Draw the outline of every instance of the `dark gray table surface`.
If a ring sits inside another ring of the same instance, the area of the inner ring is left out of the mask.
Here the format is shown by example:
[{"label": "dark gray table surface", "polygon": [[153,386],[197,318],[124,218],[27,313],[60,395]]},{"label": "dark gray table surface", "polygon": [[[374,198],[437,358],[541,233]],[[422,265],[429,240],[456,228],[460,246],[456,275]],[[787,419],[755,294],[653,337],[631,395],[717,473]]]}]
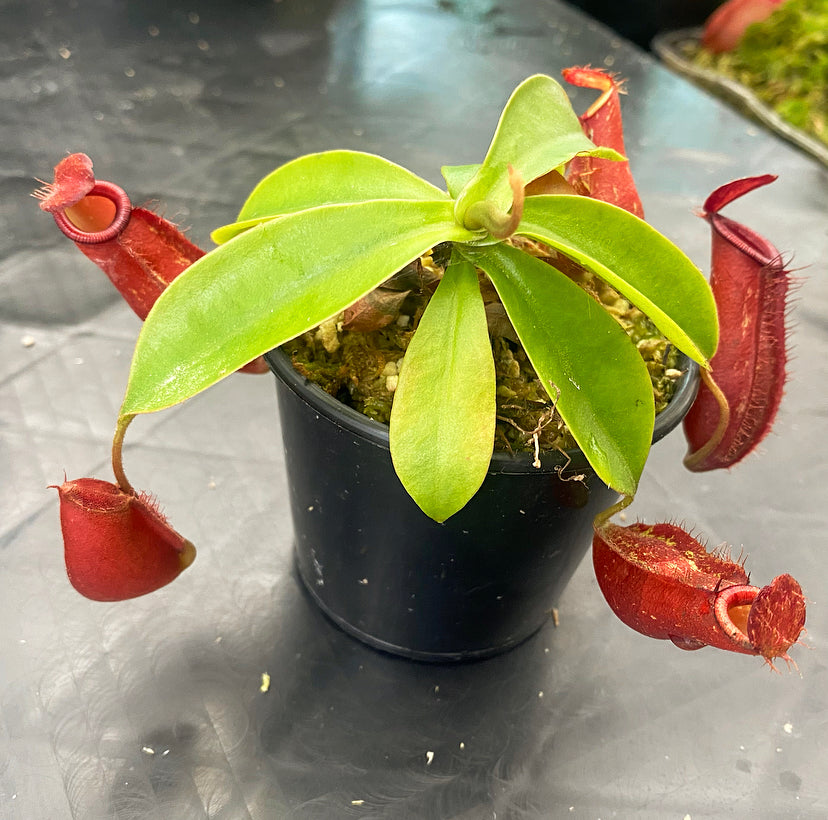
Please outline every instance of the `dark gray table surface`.
[{"label": "dark gray table surface", "polygon": [[[123,0],[23,0],[0,4],[0,471],[0,817],[9,820],[220,818],[634,818],[828,817],[826,626],[828,499],[826,380],[828,345],[828,171],[664,69],[603,27],[557,1],[366,0],[349,2],[127,2]],[[778,425],[759,453],[729,473],[694,475],[682,469],[683,437],[674,435],[654,449],[632,516],[692,521],[713,545],[725,541],[746,552],[755,583],[787,570],[800,579],[810,602],[807,647],[794,648],[799,671],[773,673],[758,659],[705,649],[691,654],[630,632],[608,611],[586,559],[559,604],[560,619],[505,657],[461,666],[420,665],[379,654],[341,634],[307,601],[295,578],[279,431],[271,378],[235,376],[180,408],[135,422],[126,453],[132,482],[153,489],[177,528],[199,545],[198,562],[170,587],[148,597],[117,604],[91,603],[71,591],[64,574],[54,485],[64,474],[109,476],[108,447],[139,323],[99,272],[40,214],[29,193],[67,151],[88,152],[100,177],[120,183],[137,203],[156,201],[204,247],[211,228],[230,220],[251,184],[277,164],[306,152],[345,146],[380,153],[439,183],[439,165],[480,160],[509,91],[525,76],[580,63],[609,66],[629,79],[625,107],[629,150],[649,219],[708,270],[708,226],[692,214],[712,188],[734,177],[773,171],[780,179],[727,211],[764,233],[789,257],[803,280],[792,315],[796,353]],[[259,691],[263,672],[272,676],[269,692]]]}]

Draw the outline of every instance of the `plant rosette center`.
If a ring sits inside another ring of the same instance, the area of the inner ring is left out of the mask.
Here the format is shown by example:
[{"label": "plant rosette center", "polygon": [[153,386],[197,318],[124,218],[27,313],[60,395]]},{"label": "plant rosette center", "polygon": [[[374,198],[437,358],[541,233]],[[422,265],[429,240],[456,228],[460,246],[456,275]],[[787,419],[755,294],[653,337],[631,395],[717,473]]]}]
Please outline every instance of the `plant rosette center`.
[{"label": "plant rosette center", "polygon": [[[390,278],[386,283],[327,322],[282,345],[297,372],[345,404],[380,423],[388,424],[406,351],[426,307],[446,268],[446,247],[439,246]],[[496,375],[496,418],[494,450],[515,453],[563,452],[578,447],[549,392],[544,387],[519,340],[493,285],[481,272],[477,273],[484,304]],[[511,242],[541,260],[551,261],[616,319],[640,353],[650,375],[656,415],[667,407],[683,374],[681,353],[663,336],[645,314],[594,274],[540,243],[516,236]]]}]

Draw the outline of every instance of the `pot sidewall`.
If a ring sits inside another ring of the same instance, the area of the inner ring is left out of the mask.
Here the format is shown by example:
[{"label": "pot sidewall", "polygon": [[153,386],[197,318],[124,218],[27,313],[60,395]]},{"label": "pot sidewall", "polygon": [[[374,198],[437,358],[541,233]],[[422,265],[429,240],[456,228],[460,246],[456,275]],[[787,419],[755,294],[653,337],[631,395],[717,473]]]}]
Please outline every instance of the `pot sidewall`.
[{"label": "pot sidewall", "polygon": [[[276,379],[299,573],[310,594],[336,624],[367,643],[393,653],[423,660],[464,660],[497,654],[525,640],[543,625],[592,541],[592,519],[619,497],[596,477],[580,452],[544,454],[538,470],[531,456],[496,453],[480,490],[463,509],[443,523],[434,522],[420,510],[400,484],[389,455],[387,428],[347,407],[296,373],[285,354],[277,350],[266,355]],[[662,429],[679,423],[668,418]]]}]

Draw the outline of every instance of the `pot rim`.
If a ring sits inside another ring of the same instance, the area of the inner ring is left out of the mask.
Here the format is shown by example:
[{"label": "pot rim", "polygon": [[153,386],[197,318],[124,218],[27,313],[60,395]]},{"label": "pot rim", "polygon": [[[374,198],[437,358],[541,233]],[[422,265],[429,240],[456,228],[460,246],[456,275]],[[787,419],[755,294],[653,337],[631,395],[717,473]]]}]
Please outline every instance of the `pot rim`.
[{"label": "pot rim", "polygon": [[[280,348],[275,348],[263,355],[274,375],[317,412],[338,426],[360,436],[369,442],[385,449],[389,448],[388,426],[369,418],[355,409],[341,402],[295,370],[288,355]],[[540,452],[540,468],[536,467],[534,455],[526,452],[511,454],[507,452],[494,450],[488,472],[501,473],[560,473],[564,468],[569,472],[593,471],[581,450],[574,448],[561,453],[554,451]],[[682,353],[680,368],[684,371],[668,406],[656,416],[652,440],[654,445],[679,425],[696,398],[700,381],[698,365]]]}]

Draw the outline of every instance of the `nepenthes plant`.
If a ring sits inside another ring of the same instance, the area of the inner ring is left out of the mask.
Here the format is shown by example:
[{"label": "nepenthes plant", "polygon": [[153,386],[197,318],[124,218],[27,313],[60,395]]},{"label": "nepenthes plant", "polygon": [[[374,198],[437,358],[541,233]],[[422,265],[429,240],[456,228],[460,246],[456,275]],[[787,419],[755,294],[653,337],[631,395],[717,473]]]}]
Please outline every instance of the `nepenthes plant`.
[{"label": "nepenthes plant", "polygon": [[[750,585],[742,565],[706,548],[674,525],[614,525],[609,516],[632,500],[651,445],[655,413],[652,383],[643,359],[615,318],[566,273],[571,265],[600,278],[646,315],[655,328],[704,373],[697,411],[688,416],[689,466],[697,470],[732,466],[749,452],[770,429],[783,385],[786,272],[771,244],[718,213],[729,201],[770,179],[731,182],[709,197],[705,211],[716,236],[711,284],[680,249],[646,222],[624,151],[618,84],[611,74],[577,67],[563,72],[567,82],[599,90],[599,98],[578,118],[561,84],[543,74],[528,78],[511,94],[482,163],[442,168],[446,191],[377,155],[337,150],[300,157],[273,171],[254,188],[234,222],[213,232],[216,249],[204,255],[171,224],[145,209],[133,208],[118,186],[95,180],[90,159],[77,153],[63,160],[38,196],[61,230],[103,269],[145,322],[138,340],[111,451],[116,484],[86,478],[58,486],[67,570],[78,591],[96,600],[118,600],[152,591],[172,580],[195,557],[193,545],[174,531],[145,494],[135,491],[126,476],[120,449],[132,418],[182,402],[236,370],[262,371],[260,356],[357,305],[401,270],[439,245],[447,262],[408,345],[397,380],[389,427],[391,457],[400,482],[425,515],[442,522],[461,510],[480,488],[492,455],[496,410],[494,365],[480,281],[493,288],[538,378],[594,471],[623,501],[595,521],[594,564],[603,593],[620,618],[637,630],[689,649],[707,645],[783,660],[805,626],[804,596],[795,580],[783,575],[762,589]],[[528,242],[549,249],[547,260],[527,251]]]}]

